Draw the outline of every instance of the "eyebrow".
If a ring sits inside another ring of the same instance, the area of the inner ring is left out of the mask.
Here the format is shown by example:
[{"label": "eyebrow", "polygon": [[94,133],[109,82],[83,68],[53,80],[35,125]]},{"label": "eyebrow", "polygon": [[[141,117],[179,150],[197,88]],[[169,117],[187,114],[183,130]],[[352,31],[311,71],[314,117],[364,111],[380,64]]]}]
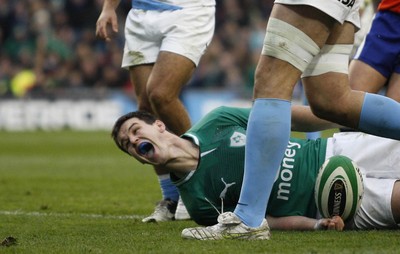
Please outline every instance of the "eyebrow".
[{"label": "eyebrow", "polygon": [[[128,137],[128,138],[125,138],[121,139],[121,143],[120,143],[123,148],[127,151],[128,151],[127,146],[128,148],[129,139],[129,134]],[[127,132],[128,133],[129,133],[132,128],[139,123],[134,122],[128,127]]]},{"label": "eyebrow", "polygon": [[134,125],[139,124],[135,122],[133,122],[127,130],[129,132],[132,128]]}]

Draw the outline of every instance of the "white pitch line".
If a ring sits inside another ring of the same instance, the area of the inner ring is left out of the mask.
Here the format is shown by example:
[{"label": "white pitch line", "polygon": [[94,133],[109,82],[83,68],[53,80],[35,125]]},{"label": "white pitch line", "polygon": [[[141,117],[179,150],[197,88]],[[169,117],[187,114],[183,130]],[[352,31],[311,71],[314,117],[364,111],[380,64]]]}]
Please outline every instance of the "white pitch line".
[{"label": "white pitch line", "polygon": [[141,219],[145,216],[135,215],[109,215],[93,214],[71,213],[57,213],[49,212],[51,213],[37,212],[28,212],[17,210],[15,211],[0,211],[0,215],[22,216],[43,217],[47,216],[54,217],[70,217],[77,216],[89,218],[111,219],[123,220],[130,219]]}]

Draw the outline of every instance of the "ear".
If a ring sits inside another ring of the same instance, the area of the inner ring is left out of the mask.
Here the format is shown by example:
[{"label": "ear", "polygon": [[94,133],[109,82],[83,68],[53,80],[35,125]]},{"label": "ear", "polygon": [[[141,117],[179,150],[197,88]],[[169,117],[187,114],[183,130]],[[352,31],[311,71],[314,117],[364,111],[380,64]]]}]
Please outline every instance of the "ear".
[{"label": "ear", "polygon": [[166,129],[166,127],[164,123],[160,120],[156,120],[154,124],[159,128],[160,132],[164,132]]}]

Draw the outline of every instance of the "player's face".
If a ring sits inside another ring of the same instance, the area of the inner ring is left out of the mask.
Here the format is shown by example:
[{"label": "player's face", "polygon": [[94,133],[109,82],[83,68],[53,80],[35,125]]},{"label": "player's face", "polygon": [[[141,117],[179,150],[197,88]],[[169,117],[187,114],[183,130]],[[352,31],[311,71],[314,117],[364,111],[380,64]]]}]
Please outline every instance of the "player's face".
[{"label": "player's face", "polygon": [[118,137],[118,141],[123,148],[131,155],[141,162],[150,164],[155,165],[162,163],[162,159],[159,155],[161,150],[162,144],[161,140],[162,138],[162,134],[165,130],[165,126],[162,122],[157,120],[156,122],[150,125],[141,120],[137,118],[131,118],[124,122],[121,127]]}]

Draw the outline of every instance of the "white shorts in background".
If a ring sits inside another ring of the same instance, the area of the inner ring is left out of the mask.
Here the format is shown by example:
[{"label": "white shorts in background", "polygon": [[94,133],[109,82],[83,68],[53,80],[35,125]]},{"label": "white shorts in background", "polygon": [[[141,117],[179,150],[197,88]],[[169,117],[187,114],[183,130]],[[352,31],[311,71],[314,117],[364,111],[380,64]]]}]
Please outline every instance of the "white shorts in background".
[{"label": "white shorts in background", "polygon": [[359,10],[361,2],[360,0],[355,0],[354,5],[352,6],[348,6],[347,2],[351,2],[353,1],[337,0],[275,0],[274,4],[275,3],[290,5],[306,5],[311,6],[320,10],[335,19],[343,25],[344,20],[353,24],[358,28],[360,28],[360,19]]},{"label": "white shorts in background", "polygon": [[367,229],[390,229],[399,228],[395,221],[391,209],[391,200],[394,183],[398,180],[396,179],[381,179],[365,177],[363,178],[364,186],[364,194],[362,202],[360,208],[354,217],[354,229],[366,230]]},{"label": "white shorts in background", "polygon": [[400,141],[386,138],[383,138],[359,132],[344,132],[340,133],[335,133],[332,138],[329,138],[327,146],[326,157],[328,158],[334,155],[344,155],[350,158],[356,162],[360,168],[362,173],[367,177],[378,178],[400,179]]},{"label": "white shorts in background", "polygon": [[396,181],[400,178],[400,141],[375,136],[358,132],[344,132],[340,133],[335,133],[333,137],[328,139],[326,154],[326,158],[336,155],[343,155],[348,157],[357,163],[363,175],[364,183],[364,194],[361,207],[354,219],[354,224],[357,229],[392,228],[398,227],[393,218],[391,207],[391,201],[393,186]]},{"label": "white shorts in background", "polygon": [[131,9],[127,17],[125,27],[125,44],[122,62],[122,67],[127,68],[131,66],[143,64],[155,63],[160,51],[169,51],[186,57],[192,61],[197,66],[208,45],[210,44],[214,33],[215,23],[215,6],[204,6],[198,7],[184,8],[180,10],[170,11],[147,11],[135,9]]}]

